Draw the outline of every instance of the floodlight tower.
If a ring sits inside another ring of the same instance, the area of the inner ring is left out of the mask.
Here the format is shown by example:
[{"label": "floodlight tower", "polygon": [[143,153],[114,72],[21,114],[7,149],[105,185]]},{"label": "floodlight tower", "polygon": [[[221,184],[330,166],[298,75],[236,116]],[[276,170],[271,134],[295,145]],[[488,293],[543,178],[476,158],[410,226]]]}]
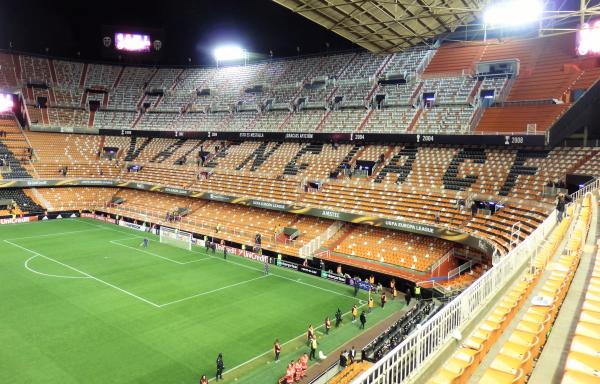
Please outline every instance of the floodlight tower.
[{"label": "floodlight tower", "polygon": [[240,46],[236,45],[223,45],[225,46],[220,46],[214,49],[213,54],[218,68],[219,62],[227,62],[240,60],[244,60],[245,65],[248,56],[247,51]]},{"label": "floodlight tower", "polygon": [[483,16],[484,36],[484,42],[487,38],[487,30],[493,28],[516,28],[525,27],[540,21],[544,10],[544,4],[542,0],[502,0],[489,6],[485,11]]}]

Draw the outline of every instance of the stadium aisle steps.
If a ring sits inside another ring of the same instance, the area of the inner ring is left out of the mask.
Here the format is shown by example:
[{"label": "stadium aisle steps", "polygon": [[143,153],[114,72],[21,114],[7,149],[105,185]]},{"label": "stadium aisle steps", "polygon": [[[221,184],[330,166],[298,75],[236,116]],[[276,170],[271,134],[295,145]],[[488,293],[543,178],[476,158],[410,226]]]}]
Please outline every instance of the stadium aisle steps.
[{"label": "stadium aisle steps", "polygon": [[[582,208],[576,218],[575,226],[568,237],[565,249],[558,253],[544,274],[543,282],[531,297],[533,299],[543,298],[552,304],[546,305],[536,305],[531,299],[521,311],[521,317],[513,330],[505,333],[504,341],[496,345],[496,349],[501,348],[490,363],[481,377],[474,375],[475,382],[492,382],[497,379],[501,382],[526,382],[533,370],[540,354],[546,345],[547,338],[553,328],[557,314],[563,303],[578,266],[588,233],[591,216],[591,199],[588,197],[583,200]],[[557,354],[555,349],[547,349],[549,353]],[[542,382],[550,382],[548,379]]]},{"label": "stadium aisle steps", "polygon": [[497,348],[493,348],[499,339],[506,338],[507,330],[513,324],[513,320],[539,280],[546,266],[546,261],[553,256],[563,240],[572,220],[572,208],[569,217],[553,230],[548,239],[534,259],[535,270],[528,270],[520,276],[506,292],[475,330],[470,334],[452,356],[428,383],[434,384],[451,383],[465,383],[486,366],[486,357],[490,351],[495,352]]}]

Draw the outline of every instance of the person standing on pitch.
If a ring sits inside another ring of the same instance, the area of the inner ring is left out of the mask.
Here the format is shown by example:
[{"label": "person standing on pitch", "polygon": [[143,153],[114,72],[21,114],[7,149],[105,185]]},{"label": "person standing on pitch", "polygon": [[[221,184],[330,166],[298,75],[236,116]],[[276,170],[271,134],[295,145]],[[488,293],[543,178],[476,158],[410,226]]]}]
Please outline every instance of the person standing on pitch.
[{"label": "person standing on pitch", "polygon": [[313,337],[310,342],[310,351],[309,358],[311,361],[314,357],[316,359],[317,342],[316,337]]},{"label": "person standing on pitch", "polygon": [[314,329],[312,325],[313,324],[309,324],[309,326],[307,330],[307,344],[310,345],[312,338],[316,337],[315,336]]},{"label": "person standing on pitch", "polygon": [[223,250],[223,258],[226,259],[227,259],[227,249],[224,245]]},{"label": "person standing on pitch", "polygon": [[147,248],[149,243],[149,242],[148,238],[144,238],[142,244],[139,244],[143,246],[143,248]]},{"label": "person standing on pitch", "polygon": [[358,314],[358,309],[356,304],[354,304],[352,308],[352,322],[354,323]]},{"label": "person standing on pitch", "polygon": [[217,368],[216,377],[216,381],[220,380],[218,379],[223,379],[223,376],[222,376],[224,369],[224,361],[223,363],[222,353],[219,353],[219,354],[216,361],[216,370]]},{"label": "person standing on pitch", "polygon": [[372,297],[370,296],[368,300],[368,312],[369,314],[372,310],[374,306],[374,301]]},{"label": "person standing on pitch", "polygon": [[383,309],[387,301],[387,297],[385,292],[382,291],[381,296],[381,306]]},{"label": "person standing on pitch", "polygon": [[366,318],[366,314],[364,310],[361,312],[360,319],[360,329],[365,329],[365,325],[367,320]]},{"label": "person standing on pitch", "polygon": [[281,351],[281,344],[280,344],[278,339],[276,339],[274,345],[275,361],[278,362],[279,362],[279,358]]},{"label": "person standing on pitch", "polygon": [[269,267],[268,260],[264,262],[264,275],[268,275],[269,273]]},{"label": "person standing on pitch", "polygon": [[208,380],[206,376],[207,375],[202,375],[202,376],[199,383],[202,384],[208,384]]},{"label": "person standing on pitch", "polygon": [[406,306],[409,306],[410,303],[412,298],[412,290],[409,285],[409,287],[407,287],[405,295]]},{"label": "person standing on pitch", "polygon": [[338,328],[342,322],[342,314],[340,309],[338,307],[336,314],[335,313],[336,325],[335,323],[336,328]]},{"label": "person standing on pitch", "polygon": [[331,328],[331,321],[329,317],[326,317],[324,325],[325,327],[325,334],[328,335]]}]

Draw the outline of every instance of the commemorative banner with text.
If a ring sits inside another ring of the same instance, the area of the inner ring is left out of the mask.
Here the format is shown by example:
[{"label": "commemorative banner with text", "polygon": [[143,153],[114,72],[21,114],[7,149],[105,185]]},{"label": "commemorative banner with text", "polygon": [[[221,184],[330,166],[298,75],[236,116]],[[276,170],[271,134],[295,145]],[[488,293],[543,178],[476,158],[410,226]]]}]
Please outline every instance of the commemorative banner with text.
[{"label": "commemorative banner with text", "polygon": [[329,143],[334,142],[397,143],[476,145],[488,145],[508,147],[533,146],[543,146],[547,143],[544,134],[515,134],[509,133],[503,134],[461,135],[439,134],[407,134],[351,133],[312,133],[290,132],[255,132],[205,131],[168,131],[100,129],[98,134],[109,136],[147,137],[162,138],[240,141],[286,141],[319,142]]},{"label": "commemorative banner with text", "polygon": [[110,187],[125,188],[184,196],[212,201],[243,205],[247,206],[334,220],[375,226],[439,238],[466,245],[479,250],[487,254],[492,254],[496,248],[487,240],[465,233],[426,224],[412,222],[408,219],[389,218],[364,215],[305,206],[260,200],[251,198],[232,196],[218,193],[194,191],[181,188],[162,186],[148,183],[129,181],[90,179],[22,179],[18,180],[0,180],[0,188],[62,187]]}]

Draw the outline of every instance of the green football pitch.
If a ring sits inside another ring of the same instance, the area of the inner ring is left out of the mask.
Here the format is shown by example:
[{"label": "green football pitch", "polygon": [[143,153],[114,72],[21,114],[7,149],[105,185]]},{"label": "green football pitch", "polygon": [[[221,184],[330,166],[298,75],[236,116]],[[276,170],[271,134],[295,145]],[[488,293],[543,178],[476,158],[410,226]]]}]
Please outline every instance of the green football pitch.
[{"label": "green football pitch", "polygon": [[[351,323],[348,313],[354,303],[364,307],[366,296],[364,292],[355,298],[351,287],[305,274],[272,266],[269,275],[265,277],[261,263],[239,257],[208,253],[199,247],[189,251],[159,243],[157,236],[151,236],[148,249],[140,247],[144,233],[88,219],[63,219],[59,220],[0,226],[0,296],[3,300],[0,320],[0,383],[197,383],[201,374],[214,378],[216,355],[223,352],[226,382],[251,383],[274,383],[285,372],[285,361],[296,359],[307,350],[304,333],[310,323],[318,328],[319,349],[326,355],[361,333],[357,323]],[[368,317],[367,325],[371,327],[402,307],[397,299],[384,309],[376,308]],[[345,313],[343,325],[325,336],[321,325],[327,315],[332,318],[338,307]],[[277,337],[283,343],[282,362],[273,363],[272,344]]]}]

